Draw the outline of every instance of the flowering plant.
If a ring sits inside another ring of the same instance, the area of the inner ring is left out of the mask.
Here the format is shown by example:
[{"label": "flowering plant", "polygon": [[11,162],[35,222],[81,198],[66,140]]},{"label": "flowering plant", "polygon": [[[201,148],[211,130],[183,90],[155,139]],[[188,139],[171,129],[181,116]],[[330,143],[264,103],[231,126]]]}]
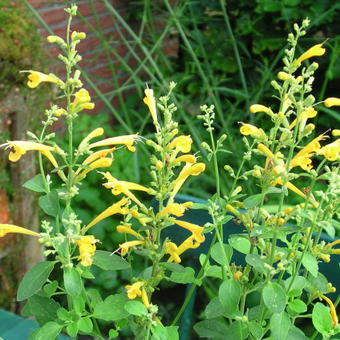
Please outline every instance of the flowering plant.
[{"label": "flowering plant", "polygon": [[[317,115],[311,90],[316,63],[302,69],[301,75],[296,75],[304,60],[325,53],[323,46],[318,44],[295,60],[295,46],[308,24],[306,20],[301,27],[295,26],[296,35],[290,35],[288,41],[291,47],[286,51],[284,71],[278,74],[280,82],[272,82],[280,103],[278,113],[260,104],[251,105],[251,113],[263,112],[269,116],[274,125],[269,132],[250,124],[242,123],[240,133],[253,139],[242,139],[248,148],[238,172],[225,165],[233,181],[231,192],[223,197],[219,177],[218,155],[226,139],[226,134],[215,140],[213,132],[214,116],[213,107],[203,106],[201,118],[210,135],[210,144],[204,143],[209,162],[213,160],[216,178],[216,193],[207,204],[196,204],[190,201],[178,204],[176,196],[190,176],[199,176],[206,168],[191,151],[193,142],[191,136],[181,134],[173,115],[177,109],[170,99],[175,83],[170,83],[168,93],[157,101],[152,89],[146,88],[144,101],[151,115],[155,131],[153,138],[145,139],[136,134],[110,137],[95,141],[105,133],[101,126],[89,133],[75,149],[73,141],[73,125],[80,112],[93,109],[94,105],[80,78],[81,72],[74,68],[81,59],[75,47],[87,36],[82,32],[71,32],[71,21],[78,7],[73,5],[65,11],[69,14],[66,39],[49,35],[48,42],[57,44],[63,53],[58,57],[66,66],[66,79],[32,70],[28,71],[28,86],[34,88],[45,82],[52,82],[60,91],[65,103],[51,106],[45,113],[46,117],[40,135],[29,133],[31,141],[9,141],[1,146],[10,149],[9,160],[16,163],[28,151],[38,151],[40,173],[25,184],[26,188],[41,193],[39,204],[46,216],[39,233],[14,225],[0,223],[0,238],[11,232],[35,236],[45,247],[46,260],[33,266],[20,283],[17,296],[19,301],[28,300],[24,310],[25,315],[33,315],[41,327],[30,334],[30,339],[54,339],[63,330],[74,339],[80,334],[87,334],[99,339],[114,338],[132,333],[135,339],[179,339],[177,322],[184,308],[181,308],[170,327],[163,324],[158,304],[153,303],[154,293],[163,281],[193,284],[183,307],[198,284],[207,287],[209,301],[204,313],[205,319],[194,326],[199,336],[223,340],[228,333],[239,339],[305,339],[303,332],[296,327],[296,319],[311,317],[316,331],[326,339],[340,331],[333,301],[325,295],[335,290],[318,269],[318,260],[329,261],[331,255],[340,252],[333,247],[339,242],[325,243],[319,241],[322,230],[334,235],[333,222],[337,216],[339,185],[339,140],[320,146],[326,137],[322,134],[303,146],[303,141],[312,134],[315,126],[306,122]],[[110,167],[122,147],[133,153],[142,140],[152,149],[150,172],[152,181],[146,186],[116,178],[106,168]],[[113,194],[113,203],[91,221],[80,221],[73,201],[90,171],[97,171],[103,178],[103,187]],[[116,230],[127,238],[114,253],[97,249],[100,242],[89,232],[97,223],[114,215],[122,216]],[[106,271],[130,269],[128,283],[105,297],[84,283],[93,279],[92,265]],[[183,255],[187,250],[199,248],[206,238],[205,234],[214,231],[214,236],[208,253],[200,255],[201,270],[196,274],[192,268],[181,265]],[[54,133],[47,134],[47,128],[60,119],[65,119],[68,135],[68,149],[64,150],[58,146]],[[213,222],[198,226],[185,220],[187,209],[207,208]],[[251,175],[259,180],[260,194],[246,196],[240,183]],[[173,225],[187,233],[187,237],[180,243],[162,235],[162,231]],[[240,233],[230,236],[226,244],[224,224],[234,218],[240,225]],[[304,200],[295,206],[285,204],[289,189]],[[232,251],[245,254],[246,265],[232,263]],[[310,181],[308,191],[302,191],[292,182],[302,178]],[[145,269],[138,273],[133,263],[136,256],[145,258]],[[247,171],[242,170],[252,158],[260,158],[260,164]],[[329,98],[323,103],[328,107],[340,104],[338,98]],[[140,194],[149,195],[157,206],[145,203]],[[325,190],[313,190],[318,181],[326,183]],[[322,156],[316,169],[312,166],[312,157]],[[54,280],[55,271],[62,273],[61,280]],[[334,163],[331,168],[324,164],[328,160]],[[274,203],[274,209],[270,210],[267,202]],[[333,135],[338,135],[340,130],[332,130]],[[322,299],[328,306],[315,300]]]}]

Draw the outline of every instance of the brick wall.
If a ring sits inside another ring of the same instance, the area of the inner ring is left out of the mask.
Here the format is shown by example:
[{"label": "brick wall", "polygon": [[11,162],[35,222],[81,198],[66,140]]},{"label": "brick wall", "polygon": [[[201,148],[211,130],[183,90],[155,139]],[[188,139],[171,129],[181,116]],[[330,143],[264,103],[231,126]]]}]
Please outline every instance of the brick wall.
[{"label": "brick wall", "polygon": [[[115,65],[117,61],[111,56],[105,55],[101,45],[100,40],[94,33],[89,25],[99,28],[102,33],[113,42],[116,51],[122,56],[127,53],[125,47],[119,42],[122,29],[114,19],[112,14],[109,13],[104,3],[98,0],[79,0],[74,2],[78,5],[78,16],[73,19],[72,30],[80,32],[81,30],[87,34],[87,38],[78,45],[78,49],[83,58],[79,65],[89,74],[91,80],[92,80],[102,93],[106,93],[114,89],[114,85],[112,81],[110,83],[104,80],[112,79],[113,76],[108,63]],[[65,7],[65,1],[61,0],[54,1],[48,0],[28,0],[32,7],[36,9],[41,17],[45,21],[55,34],[64,38],[66,37],[67,13],[63,10]],[[50,68],[51,72],[55,72],[62,76],[65,72],[62,64],[56,58],[60,51],[57,45],[46,43],[46,47],[47,53],[51,60]],[[120,14],[124,18],[128,12],[128,4],[129,0],[110,0],[110,3]],[[95,98],[96,96],[90,88],[90,92],[93,96],[97,106],[93,112],[98,112],[102,109],[103,104]],[[50,34],[41,26],[38,28],[44,38]]]}]

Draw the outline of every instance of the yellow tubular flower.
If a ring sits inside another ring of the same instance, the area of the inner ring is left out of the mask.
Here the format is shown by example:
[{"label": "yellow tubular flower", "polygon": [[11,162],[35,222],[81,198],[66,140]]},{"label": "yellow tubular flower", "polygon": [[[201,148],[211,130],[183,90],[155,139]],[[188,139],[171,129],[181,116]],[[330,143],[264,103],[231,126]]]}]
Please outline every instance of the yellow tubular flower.
[{"label": "yellow tubular flower", "polygon": [[197,160],[195,156],[193,155],[183,155],[181,156],[176,158],[173,163],[176,164],[183,162],[190,163],[196,163]]},{"label": "yellow tubular flower", "polygon": [[259,104],[254,104],[250,106],[249,110],[251,113],[255,113],[262,112],[269,114],[272,114],[272,110],[269,108],[263,105]]},{"label": "yellow tubular flower", "polygon": [[82,148],[92,139],[103,135],[104,131],[104,129],[100,127],[98,128],[97,128],[88,134],[80,143],[78,147],[80,149]]},{"label": "yellow tubular flower", "polygon": [[28,87],[32,88],[36,88],[41,82],[63,83],[60,79],[55,76],[56,75],[50,74],[49,75],[36,71],[30,70],[28,71],[30,74],[28,76],[29,81],[27,83]]},{"label": "yellow tubular flower", "polygon": [[323,43],[315,45],[302,54],[299,58],[294,61],[294,65],[298,65],[303,61],[310,58],[317,56],[322,56],[326,51],[326,49],[322,47]]},{"label": "yellow tubular flower", "polygon": [[127,208],[123,207],[128,201],[125,197],[123,198],[106,209],[95,218],[85,227],[83,232],[87,231],[87,230],[104,219],[115,214],[127,214],[128,212]]},{"label": "yellow tubular flower", "polygon": [[290,165],[291,167],[300,166],[303,170],[308,170],[312,168],[311,160],[310,159],[313,155],[315,153],[320,151],[321,147],[319,141],[325,139],[325,135],[321,135],[317,137],[316,137],[296,154],[291,161]]},{"label": "yellow tubular flower", "polygon": [[141,298],[143,303],[146,308],[149,308],[150,306],[149,299],[146,291],[145,288],[142,288],[141,291],[142,295],[141,293]]},{"label": "yellow tubular flower", "polygon": [[324,295],[321,295],[321,298],[325,300],[329,306],[330,310],[331,317],[332,319],[332,323],[334,327],[338,325],[338,318],[337,313],[335,307],[333,303],[329,298]]},{"label": "yellow tubular flower", "polygon": [[108,181],[109,182],[103,184],[103,186],[109,189],[111,189],[112,194],[115,195],[123,194],[139,205],[141,207],[145,208],[144,206],[138,199],[130,190],[136,190],[140,191],[149,192],[149,188],[147,188],[141,185],[131,182],[124,181],[120,181],[115,178],[110,174],[107,171],[104,175],[104,176]]},{"label": "yellow tubular flower", "polygon": [[[171,262],[175,261],[177,263],[181,262],[181,259],[178,257],[182,254],[187,250],[190,249],[194,249],[199,247],[200,245],[200,243],[195,241],[194,236],[191,236],[188,238],[179,246],[176,248],[172,246],[171,253],[169,252],[171,255],[167,262]],[[179,262],[177,262],[178,260],[179,258]]]},{"label": "yellow tubular flower", "polygon": [[338,129],[333,129],[332,131],[332,135],[335,136],[340,136],[340,130]]},{"label": "yellow tubular flower", "polygon": [[129,299],[134,299],[137,297],[141,297],[142,295],[141,287],[145,284],[144,283],[143,281],[138,281],[131,285],[126,285],[125,288],[127,291],[127,295]]},{"label": "yellow tubular flower", "polygon": [[117,149],[113,148],[109,148],[111,149],[106,149],[98,151],[93,153],[84,160],[82,164],[85,165],[87,165],[97,160],[98,159],[106,157],[109,154],[115,151]]},{"label": "yellow tubular flower", "polygon": [[140,135],[122,135],[124,136],[120,136],[108,138],[101,141],[96,142],[89,145],[89,149],[96,147],[106,146],[113,145],[125,145],[130,151],[134,152],[136,150],[133,146],[134,143],[140,139]]},{"label": "yellow tubular flower", "polygon": [[203,235],[204,227],[199,226],[195,224],[190,223],[185,221],[179,220],[175,220],[174,222],[178,225],[185,229],[189,230],[191,232],[193,237],[195,241],[199,243],[203,243],[205,240],[205,236]]},{"label": "yellow tubular flower", "polygon": [[270,158],[274,158],[274,154],[263,144],[262,143],[258,144],[257,148],[261,153]]},{"label": "yellow tubular flower", "polygon": [[94,103],[91,103],[91,98],[88,91],[86,89],[82,88],[74,94],[75,99],[74,97],[73,105],[76,106],[80,107],[82,109],[92,109],[95,107]]},{"label": "yellow tubular flower", "polygon": [[178,192],[186,180],[189,176],[197,176],[205,170],[205,164],[203,163],[197,163],[193,164],[189,163],[186,163],[186,164],[183,168],[174,182],[174,187],[171,194],[171,197],[174,197]]},{"label": "yellow tubular flower", "polygon": [[322,155],[327,159],[330,161],[335,161],[339,158],[340,148],[340,139],[339,139],[335,141],[322,147],[318,153],[318,154]]},{"label": "yellow tubular flower", "polygon": [[90,266],[93,262],[93,255],[95,254],[96,248],[95,244],[98,240],[95,239],[93,235],[90,235],[86,236],[82,236],[81,239],[75,241],[79,248],[79,255],[78,260],[80,260],[82,265],[86,267],[86,266]]},{"label": "yellow tubular flower", "polygon": [[184,136],[179,136],[173,139],[169,145],[168,144],[169,149],[171,149],[175,148],[177,152],[187,153],[191,151],[192,139],[190,135],[185,136],[183,135]]},{"label": "yellow tubular flower", "polygon": [[326,107],[339,106],[340,106],[340,98],[332,97],[331,97],[324,100],[324,104]]},{"label": "yellow tubular flower", "polygon": [[[317,111],[311,106],[306,109],[306,110],[302,112],[299,118],[300,121],[307,121],[307,119],[313,118],[317,116],[318,111]],[[298,120],[296,119],[290,124],[289,129],[293,129],[296,125]]]},{"label": "yellow tubular flower", "polygon": [[119,248],[121,249],[121,255],[124,256],[125,256],[131,247],[133,247],[144,244],[144,241],[136,240],[134,241],[129,241],[122,244],[119,244]]},{"label": "yellow tubular flower", "polygon": [[140,239],[143,239],[142,235],[141,235],[135,231],[128,225],[118,225],[116,228],[117,232],[128,234],[132,235]]},{"label": "yellow tubular flower", "polygon": [[178,248],[176,244],[172,242],[166,242],[165,245],[165,252],[170,255],[170,259],[169,257],[168,262],[172,262],[173,261],[180,264],[181,260],[177,252],[178,252]]},{"label": "yellow tubular flower", "polygon": [[150,112],[153,120],[154,122],[158,122],[157,115],[156,105],[156,101],[154,96],[154,92],[152,89],[148,89],[148,88],[144,90],[145,96],[143,100],[143,102],[147,105]]},{"label": "yellow tubular flower", "polygon": [[9,160],[13,162],[17,162],[27,151],[37,151],[39,152],[49,159],[53,166],[56,168],[58,167],[58,164],[51,152],[51,151],[55,151],[55,148],[53,147],[38,143],[34,142],[22,141],[8,141],[8,142],[0,146],[4,146],[7,148],[12,148],[12,150],[9,154]]},{"label": "yellow tubular flower", "polygon": [[250,135],[251,137],[261,139],[265,139],[266,137],[266,136],[263,130],[258,128],[257,127],[250,124],[248,124],[242,123],[242,127],[240,129],[240,133],[246,136]]},{"label": "yellow tubular flower", "polygon": [[183,216],[187,208],[190,207],[190,203],[191,203],[192,206],[192,202],[188,202],[182,204],[176,203],[172,203],[167,205],[162,211],[157,214],[159,216],[163,216],[167,214],[171,214],[176,216],[179,217]]},{"label": "yellow tubular flower", "polygon": [[15,225],[7,224],[0,224],[0,237],[3,237],[9,233],[18,233],[23,234],[40,237],[40,234],[31,230],[21,227]]},{"label": "yellow tubular flower", "polygon": [[[87,166],[91,167],[89,168],[91,169],[85,169],[79,174],[79,178],[77,179],[81,179],[83,178],[91,171],[95,169],[105,167],[110,167],[112,164],[113,160],[114,159],[110,158],[103,157],[96,160]],[[80,168],[76,171],[78,172],[78,171]]]}]

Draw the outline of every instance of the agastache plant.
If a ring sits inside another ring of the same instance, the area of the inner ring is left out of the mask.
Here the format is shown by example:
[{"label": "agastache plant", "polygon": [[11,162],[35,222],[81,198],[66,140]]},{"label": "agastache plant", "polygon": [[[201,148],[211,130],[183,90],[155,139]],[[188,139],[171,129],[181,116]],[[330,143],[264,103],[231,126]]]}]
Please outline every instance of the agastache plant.
[{"label": "agastache plant", "polygon": [[[284,68],[272,82],[278,104],[275,108],[256,103],[250,106],[250,114],[266,115],[273,126],[267,131],[258,126],[242,122],[240,129],[246,148],[240,167],[236,172],[226,164],[225,168],[234,182],[228,195],[221,197],[220,185],[217,180],[217,193],[209,204],[208,208],[213,220],[226,213],[232,214],[239,227],[239,234],[229,235],[228,243],[224,243],[223,232],[228,232],[228,225],[213,224],[219,239],[213,247],[212,259],[221,265],[221,275],[209,275],[209,268],[215,267],[206,256],[201,255],[203,277],[217,288],[209,293],[210,302],[205,309],[206,319],[195,325],[196,332],[203,336],[209,334],[211,338],[223,333],[236,332],[239,339],[307,339],[303,331],[297,328],[299,319],[311,318],[315,330],[310,339],[315,339],[319,332],[325,340],[340,332],[336,308],[340,298],[331,298],[326,295],[335,292],[335,288],[319,271],[318,262],[330,262],[333,254],[339,254],[339,239],[328,243],[320,239],[323,231],[334,237],[339,213],[339,158],[340,146],[339,139],[331,140],[339,135],[339,129],[328,130],[315,135],[316,127],[311,121],[318,115],[318,104],[328,107],[339,106],[339,98],[328,98],[320,103],[315,103],[312,88],[318,64],[310,60],[325,54],[324,43],[317,44],[296,58],[297,40],[306,33],[309,21],[304,19],[301,27],[294,25],[295,32],[288,35],[288,45],[283,60]],[[209,133],[214,107],[202,106],[203,117]],[[257,195],[247,195],[247,180],[251,175],[256,179]],[[217,162],[216,144],[212,138],[212,145],[202,145],[209,152],[209,158]],[[231,262],[232,252],[245,255],[245,264]],[[215,324],[215,332],[205,330]],[[305,61],[311,61],[306,67]],[[226,260],[221,260],[222,254]]]}]

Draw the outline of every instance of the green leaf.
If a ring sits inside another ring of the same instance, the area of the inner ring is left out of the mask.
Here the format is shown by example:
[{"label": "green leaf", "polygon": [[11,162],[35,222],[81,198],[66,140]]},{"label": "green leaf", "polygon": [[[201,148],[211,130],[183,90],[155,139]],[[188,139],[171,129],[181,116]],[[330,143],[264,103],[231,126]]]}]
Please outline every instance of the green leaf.
[{"label": "green leaf", "polygon": [[58,281],[55,280],[51,282],[46,284],[43,288],[44,292],[49,296],[50,296],[55,293],[58,287]]},{"label": "green leaf", "polygon": [[154,327],[152,333],[153,331],[153,334],[151,340],[177,340],[179,339],[178,330],[177,331],[178,327],[176,326],[170,326],[166,327],[161,324],[157,323]]},{"label": "green leaf", "polygon": [[30,315],[33,315],[39,324],[42,325],[50,321],[54,321],[57,317],[57,311],[61,306],[57,302],[52,299],[38,295],[37,294],[28,299],[28,306],[30,313]]},{"label": "green leaf", "polygon": [[249,209],[253,208],[257,206],[262,203],[263,195],[261,194],[255,194],[257,195],[253,195],[246,198],[243,202],[245,209]]},{"label": "green leaf", "polygon": [[309,271],[312,276],[317,277],[318,271],[318,263],[316,259],[311,253],[307,252],[306,252],[303,257],[302,262],[303,266]]},{"label": "green leaf", "polygon": [[148,311],[147,309],[141,301],[135,300],[130,300],[132,301],[127,301],[125,305],[124,306],[125,310],[130,314],[138,316],[145,315],[149,312]]},{"label": "green leaf", "polygon": [[184,272],[172,272],[170,277],[169,280],[176,283],[184,284],[191,283],[195,281],[195,270],[190,267],[185,267],[185,268]]},{"label": "green leaf", "polygon": [[26,273],[19,285],[17,296],[17,301],[22,301],[32,296],[39,291],[48,278],[53,269],[56,262],[44,261],[36,264]]},{"label": "green leaf", "polygon": [[195,324],[194,329],[198,334],[200,337],[204,337],[209,338],[216,340],[223,340],[225,339],[225,335],[228,334],[228,328],[229,328],[226,323],[218,319],[215,319],[211,320],[204,320],[199,322]]},{"label": "green leaf", "polygon": [[94,310],[93,317],[107,321],[115,321],[126,318],[130,314],[124,309],[125,304],[128,300],[128,299],[125,293],[121,293],[123,294],[110,295],[102,302],[97,303]]},{"label": "green leaf", "polygon": [[262,337],[263,333],[263,329],[257,321],[253,320],[248,323],[249,330],[252,335],[257,339],[260,339]]},{"label": "green leaf", "polygon": [[185,271],[185,267],[177,263],[171,262],[165,262],[160,264],[168,270],[174,272],[183,272]]},{"label": "green leaf", "polygon": [[294,326],[291,326],[288,333],[287,339],[302,340],[310,340],[310,338],[306,337],[302,330]]},{"label": "green leaf", "polygon": [[[307,281],[304,277],[300,276],[296,276],[292,284],[288,293],[289,296],[298,296],[302,294],[302,290],[306,287],[307,283]],[[291,282],[293,279],[293,277],[289,277],[284,283],[286,290],[290,286]]]},{"label": "green leaf", "polygon": [[238,310],[238,306],[241,296],[241,289],[240,284],[236,281],[232,279],[227,279],[220,285],[218,294],[219,300],[224,309],[224,313],[229,316],[233,316]]},{"label": "green leaf", "polygon": [[77,323],[78,329],[82,332],[88,334],[92,332],[93,328],[93,324],[90,317],[84,317],[80,319],[79,319]]},{"label": "green leaf", "polygon": [[247,254],[245,259],[248,265],[249,264],[251,266],[257,271],[261,273],[265,273],[266,271],[265,263],[264,261],[259,255],[255,254]]},{"label": "green leaf", "polygon": [[70,337],[75,338],[78,333],[78,324],[77,322],[73,322],[73,323],[67,325],[66,329],[67,333]]},{"label": "green leaf", "polygon": [[229,241],[229,244],[236,250],[241,253],[245,254],[249,254],[251,246],[251,245],[250,241],[246,238],[241,236],[235,235],[231,235],[231,236],[228,241]]},{"label": "green leaf", "polygon": [[223,307],[218,297],[214,297],[208,304],[206,307],[204,312],[207,319],[211,319],[216,318],[223,315],[224,314]]},{"label": "green leaf", "polygon": [[63,327],[63,325],[61,325],[55,322],[51,321],[50,321],[40,328],[36,330],[35,330],[29,335],[28,340],[44,340],[48,339],[50,340],[54,340],[61,331]]},{"label": "green leaf", "polygon": [[119,332],[118,331],[114,329],[110,329],[109,332],[109,339],[114,339],[118,337],[119,336]]},{"label": "green leaf", "polygon": [[25,188],[35,192],[42,192],[46,193],[46,191],[42,176],[43,175],[39,174],[37,175],[26,182],[23,185]]},{"label": "green leaf", "polygon": [[329,308],[325,306],[321,303],[317,302],[314,306],[312,313],[312,321],[314,326],[316,330],[322,334],[328,333],[332,328],[332,319],[331,317]]},{"label": "green leaf", "polygon": [[284,340],[288,339],[288,334],[291,324],[290,319],[287,313],[283,312],[279,313],[277,313],[273,314],[270,320],[270,325],[271,333],[273,337],[274,340]]},{"label": "green leaf", "polygon": [[42,210],[48,215],[55,217],[57,217],[59,213],[60,208],[59,203],[59,198],[57,193],[54,189],[52,191],[45,195],[40,197],[39,200],[39,205]]},{"label": "green leaf", "polygon": [[307,311],[307,307],[305,303],[301,300],[300,299],[296,299],[290,302],[289,301],[288,308],[294,313],[299,314],[303,313]]},{"label": "green leaf", "polygon": [[[231,246],[227,244],[223,244],[223,249],[220,244],[221,243],[215,243],[212,248],[211,251],[211,256],[218,264],[222,265],[226,265],[230,262],[233,252],[232,248]],[[224,253],[223,251],[224,248]],[[225,257],[224,255],[225,253]]]},{"label": "green leaf", "polygon": [[83,285],[81,277],[79,272],[74,268],[64,268],[64,274],[63,276],[65,289],[67,293],[73,297],[77,297],[82,291]]},{"label": "green leaf", "polygon": [[94,255],[93,258],[93,264],[105,270],[121,270],[126,269],[130,267],[129,263],[121,257],[111,253],[107,251],[97,250]]},{"label": "green leaf", "polygon": [[285,292],[282,287],[278,284],[276,283],[268,282],[264,288],[263,291],[263,300],[266,306],[271,312],[276,313],[280,313],[284,311],[286,304],[286,296]]}]

